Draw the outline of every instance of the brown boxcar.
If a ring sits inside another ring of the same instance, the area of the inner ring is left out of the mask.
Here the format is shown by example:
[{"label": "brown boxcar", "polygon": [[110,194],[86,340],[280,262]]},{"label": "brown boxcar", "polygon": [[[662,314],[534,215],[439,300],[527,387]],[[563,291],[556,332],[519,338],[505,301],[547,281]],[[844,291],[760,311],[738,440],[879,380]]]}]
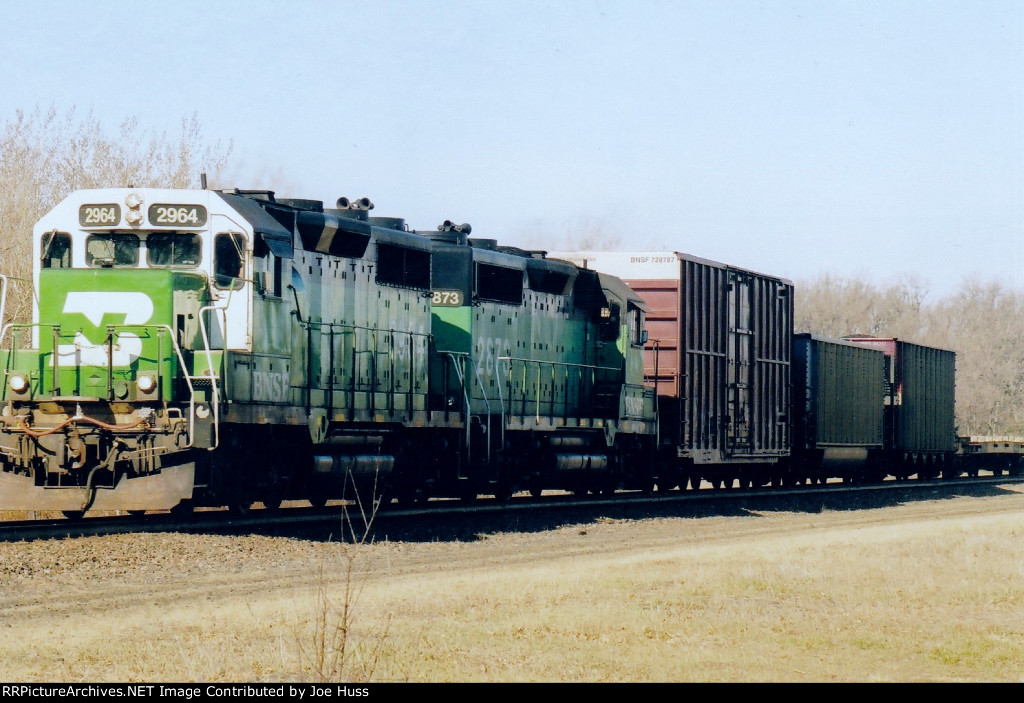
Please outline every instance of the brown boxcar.
[{"label": "brown boxcar", "polygon": [[[695,470],[711,480],[745,478],[741,465],[774,464],[789,456],[791,436],[790,389],[793,322],[793,287],[790,281],[678,252],[576,252],[550,252],[551,257],[562,258],[621,277],[643,298],[648,308],[645,377],[659,397],[661,447],[672,447],[683,482],[690,466],[709,467]],[[735,467],[729,471],[712,471],[712,466]]]}]

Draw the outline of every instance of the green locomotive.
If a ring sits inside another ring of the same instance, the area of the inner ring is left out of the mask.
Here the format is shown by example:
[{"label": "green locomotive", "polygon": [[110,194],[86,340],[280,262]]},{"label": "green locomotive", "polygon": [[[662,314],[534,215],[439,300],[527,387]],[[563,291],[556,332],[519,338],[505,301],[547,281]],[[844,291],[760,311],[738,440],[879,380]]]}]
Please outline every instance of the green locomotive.
[{"label": "green locomotive", "polygon": [[0,424],[0,510],[177,510],[202,504],[245,509],[256,501],[272,507],[292,498],[320,504],[329,499],[497,495],[554,488],[589,491],[650,487],[656,428],[654,391],[643,386],[644,302],[617,278],[469,235],[469,226],[446,223],[433,232],[413,232],[398,218],[370,217],[371,202],[341,198],[332,209],[317,201],[277,198],[270,192],[117,188],[74,192],[39,221],[33,233],[33,321],[6,325],[0,338],[0,362],[4,370]]}]

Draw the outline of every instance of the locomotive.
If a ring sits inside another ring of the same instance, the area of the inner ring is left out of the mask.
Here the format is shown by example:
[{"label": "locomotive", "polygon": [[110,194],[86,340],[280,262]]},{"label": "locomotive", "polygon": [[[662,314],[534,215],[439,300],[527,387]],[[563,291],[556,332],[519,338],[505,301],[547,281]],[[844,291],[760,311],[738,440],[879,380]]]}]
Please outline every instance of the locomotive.
[{"label": "locomotive", "polygon": [[76,517],[89,510],[188,510],[197,506],[276,507],[286,500],[415,502],[434,497],[472,498],[556,489],[579,492],[772,485],[955,475],[954,353],[891,339],[834,339],[794,334],[791,281],[677,252],[547,252],[518,249],[472,235],[472,227],[446,220],[434,230],[414,231],[400,218],[371,216],[372,201],[340,197],[332,208],[320,201],[278,197],[271,191],[117,188],[75,191],[40,220],[33,231],[33,321],[7,324],[0,333],[0,510],[57,510]]},{"label": "locomotive", "polygon": [[340,198],[332,209],[319,201],[279,198],[271,191],[116,188],[75,191],[40,220],[33,232],[33,321],[5,325],[0,341],[4,380],[0,396],[0,510],[59,510],[74,516],[89,510],[186,510],[203,504],[246,509],[256,501],[272,508],[291,498],[311,501],[389,496],[410,502],[432,496],[510,495],[518,489],[600,491],[652,486],[657,431],[654,389],[643,385],[644,302],[616,277],[470,235],[472,227],[445,220],[436,231],[414,232],[400,218],[370,217],[370,200]]}]

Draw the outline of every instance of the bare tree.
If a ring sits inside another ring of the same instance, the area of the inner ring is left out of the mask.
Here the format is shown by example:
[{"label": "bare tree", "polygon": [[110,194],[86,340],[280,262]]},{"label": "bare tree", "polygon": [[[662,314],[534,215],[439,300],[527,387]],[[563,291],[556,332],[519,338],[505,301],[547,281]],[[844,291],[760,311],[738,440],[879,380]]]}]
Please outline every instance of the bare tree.
[{"label": "bare tree", "polygon": [[120,125],[116,139],[107,136],[100,123],[91,113],[80,117],[74,107],[61,114],[53,106],[44,112],[38,108],[29,113],[20,111],[0,128],[0,191],[5,195],[0,201],[0,272],[12,280],[12,289],[8,295],[7,315],[11,319],[26,319],[31,306],[29,279],[31,275],[31,235],[33,224],[44,214],[75,189],[118,186],[197,187],[201,171],[217,174],[226,166],[232,144],[204,145],[198,118],[195,114],[182,119],[180,136],[173,140],[165,134],[143,134],[137,118],[128,118]]}]

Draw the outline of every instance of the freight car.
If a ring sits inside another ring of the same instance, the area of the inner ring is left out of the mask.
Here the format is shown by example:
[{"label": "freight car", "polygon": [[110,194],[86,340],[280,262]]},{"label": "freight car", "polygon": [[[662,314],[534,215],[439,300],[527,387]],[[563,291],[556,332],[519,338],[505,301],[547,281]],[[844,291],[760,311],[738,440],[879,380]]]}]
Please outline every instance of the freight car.
[{"label": "freight car", "polygon": [[658,394],[659,425],[657,484],[666,489],[685,482],[695,489],[705,480],[719,487],[802,484],[835,478],[850,482],[877,482],[891,475],[901,480],[915,474],[922,478],[956,474],[954,414],[955,353],[891,338],[858,337],[840,340],[793,332],[793,285],[787,280],[676,252],[620,252],[564,251],[548,255],[618,275],[647,302],[649,338],[645,351],[645,378]]},{"label": "freight car", "polygon": [[957,471],[953,459],[957,441],[954,412],[955,398],[955,352],[916,344],[895,338],[861,337],[846,337],[849,341],[879,349],[884,352],[883,398],[886,472],[901,480],[915,474],[924,479],[943,474],[952,476]]},{"label": "freight car", "polygon": [[1024,468],[1024,437],[1016,436],[958,436],[955,459],[958,471],[971,476],[978,476],[980,471],[989,471],[994,475],[998,476],[1004,473],[1011,476],[1019,476]]},{"label": "freight car", "polygon": [[469,236],[471,227],[446,221],[434,232],[413,232],[398,218],[370,217],[372,202],[342,198],[330,209],[318,201],[277,198],[273,192],[117,188],[74,192],[41,219],[33,233],[35,303],[31,323],[8,323],[0,336],[4,382],[0,391],[0,509],[84,511],[91,509],[151,510],[214,505],[245,509],[256,500],[273,507],[288,499],[378,498],[385,489],[402,500],[489,493],[504,498],[518,488],[598,491],[651,486],[656,426],[654,391],[643,384],[644,302],[616,277]]},{"label": "freight car", "polygon": [[884,426],[884,402],[881,385],[885,368],[885,353],[879,349],[807,333],[794,334],[793,408],[794,421],[794,438],[791,461],[791,474],[796,481],[826,482],[830,478],[839,478],[850,483],[877,482],[883,478]]}]

